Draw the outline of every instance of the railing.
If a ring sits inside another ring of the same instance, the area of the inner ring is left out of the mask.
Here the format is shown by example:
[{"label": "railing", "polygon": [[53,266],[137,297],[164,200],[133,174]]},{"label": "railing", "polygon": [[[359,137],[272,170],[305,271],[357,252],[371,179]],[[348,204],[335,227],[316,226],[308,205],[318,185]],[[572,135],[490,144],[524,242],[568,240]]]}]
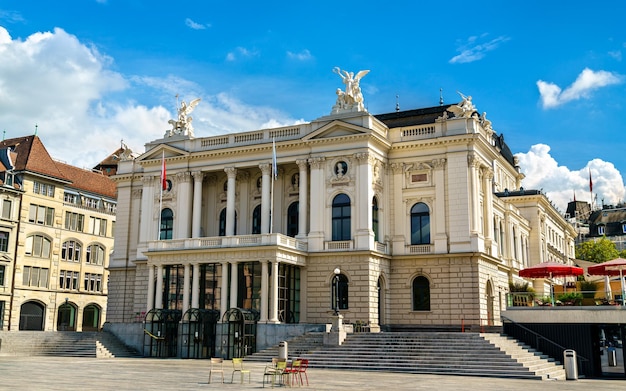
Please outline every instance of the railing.
[{"label": "railing", "polygon": [[567,291],[565,292],[555,292],[553,296],[547,296],[539,297],[533,292],[512,292],[506,294],[506,298],[507,308],[512,307],[539,307],[562,306],[574,307],[583,306],[604,306],[613,305],[617,306],[623,303],[620,295],[615,295],[615,298],[607,298],[606,292],[590,291]]},{"label": "railing", "polygon": [[260,142],[270,142],[275,139],[296,139],[303,136],[304,126],[299,125],[295,126],[290,126],[281,128],[267,129],[260,130],[242,133],[236,133],[225,136],[221,136],[209,137],[200,139],[200,148],[205,150],[210,149],[224,148],[226,146],[232,146],[232,147],[245,145],[256,144]]},{"label": "railing", "polygon": [[214,248],[241,247],[278,245],[302,251],[307,251],[308,245],[305,241],[300,240],[280,234],[273,234],[246,235],[234,236],[227,236],[164,240],[152,241],[148,243],[148,251],[178,250],[191,249]]},{"label": "railing", "polygon": [[432,253],[432,246],[430,245],[409,245],[411,246],[407,246],[407,252],[411,254],[428,254]]},{"label": "railing", "polygon": [[349,250],[353,249],[353,242],[352,240],[348,240],[346,241],[331,241],[325,242],[325,245],[327,250]]},{"label": "railing", "polygon": [[[511,328],[508,335],[524,342],[534,349],[543,353],[547,354],[557,360],[561,361],[563,352],[567,349],[563,346],[530,329],[524,325],[520,324],[505,316],[501,316],[502,323],[505,328]],[[580,366],[583,362],[589,362],[589,359],[581,355],[577,354],[578,365]]]}]

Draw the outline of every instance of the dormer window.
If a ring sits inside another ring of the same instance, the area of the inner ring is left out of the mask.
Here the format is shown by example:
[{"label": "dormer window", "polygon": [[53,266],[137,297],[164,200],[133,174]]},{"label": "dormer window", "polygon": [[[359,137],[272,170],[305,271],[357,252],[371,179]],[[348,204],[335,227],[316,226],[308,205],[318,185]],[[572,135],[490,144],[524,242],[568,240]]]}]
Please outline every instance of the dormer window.
[{"label": "dormer window", "polygon": [[13,173],[7,172],[5,172],[4,175],[4,185],[9,186],[13,186],[14,180]]},{"label": "dormer window", "polygon": [[604,235],[605,233],[605,227],[604,225],[600,225],[597,227],[598,233],[598,235]]},{"label": "dormer window", "polygon": [[622,233],[625,234],[626,234],[626,222],[622,222]]}]

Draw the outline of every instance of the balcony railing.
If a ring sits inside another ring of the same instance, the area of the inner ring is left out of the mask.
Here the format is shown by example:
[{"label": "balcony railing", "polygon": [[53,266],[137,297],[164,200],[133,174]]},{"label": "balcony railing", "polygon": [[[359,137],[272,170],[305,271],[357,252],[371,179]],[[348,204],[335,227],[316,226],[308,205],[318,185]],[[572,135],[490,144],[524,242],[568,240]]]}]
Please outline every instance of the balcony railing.
[{"label": "balcony railing", "polygon": [[281,234],[276,233],[272,234],[246,235],[196,238],[165,240],[153,241],[148,243],[148,251],[155,251],[180,250],[185,250],[209,248],[250,247],[255,246],[275,246],[277,245],[301,251],[307,251],[308,247],[306,242]]},{"label": "balcony railing", "polygon": [[512,292],[506,294],[507,305],[507,309],[514,309],[520,307],[566,307],[570,308],[575,307],[591,307],[614,306],[619,306],[624,304],[620,294],[608,296],[605,292],[595,291],[568,291],[566,292],[555,292],[554,297],[548,296],[541,297],[533,292]]},{"label": "balcony railing", "polygon": [[412,254],[428,254],[432,253],[432,245],[409,245],[411,246],[406,246],[407,250],[407,253]]}]

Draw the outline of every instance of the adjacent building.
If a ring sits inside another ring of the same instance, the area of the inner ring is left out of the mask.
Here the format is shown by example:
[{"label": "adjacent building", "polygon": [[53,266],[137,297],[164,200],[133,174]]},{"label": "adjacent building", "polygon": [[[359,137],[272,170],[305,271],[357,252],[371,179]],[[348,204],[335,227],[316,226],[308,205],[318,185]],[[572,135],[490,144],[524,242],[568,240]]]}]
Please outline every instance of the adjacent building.
[{"label": "adjacent building", "polygon": [[[304,124],[208,137],[194,138],[185,104],[163,137],[147,143],[144,153],[120,161],[117,169],[118,203],[115,250],[111,260],[107,327],[148,355],[182,355],[197,350],[195,357],[218,354],[227,357],[257,349],[317,325],[328,324],[338,311],[348,323],[366,325],[370,331],[421,327],[482,326],[499,324],[510,281],[517,280],[520,268],[547,260],[571,263],[576,233],[541,192],[521,189],[523,176],[502,135],[496,135],[485,113],[479,114],[469,96],[457,104],[373,115],[364,110],[357,78],[340,90],[330,114]],[[218,331],[205,334],[197,324],[209,318]],[[254,319],[253,332],[233,324]],[[167,350],[158,346],[163,340],[170,341]]]},{"label": "adjacent building", "polygon": [[113,232],[115,223],[116,195],[115,183],[102,173],[78,168],[51,158],[39,137],[34,135],[0,141],[0,167],[2,214],[0,220],[0,324],[2,330],[43,330],[76,331],[99,330],[104,322],[106,313],[108,263],[113,247]]}]

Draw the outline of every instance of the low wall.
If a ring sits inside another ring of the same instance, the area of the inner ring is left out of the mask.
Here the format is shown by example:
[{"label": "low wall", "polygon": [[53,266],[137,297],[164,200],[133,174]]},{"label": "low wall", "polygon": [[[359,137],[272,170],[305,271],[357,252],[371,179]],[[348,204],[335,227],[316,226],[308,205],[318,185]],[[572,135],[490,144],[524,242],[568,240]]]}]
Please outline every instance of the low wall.
[{"label": "low wall", "polygon": [[102,329],[113,334],[125,344],[130,347],[133,348],[139,352],[143,352],[144,323],[113,323],[105,322]]}]

